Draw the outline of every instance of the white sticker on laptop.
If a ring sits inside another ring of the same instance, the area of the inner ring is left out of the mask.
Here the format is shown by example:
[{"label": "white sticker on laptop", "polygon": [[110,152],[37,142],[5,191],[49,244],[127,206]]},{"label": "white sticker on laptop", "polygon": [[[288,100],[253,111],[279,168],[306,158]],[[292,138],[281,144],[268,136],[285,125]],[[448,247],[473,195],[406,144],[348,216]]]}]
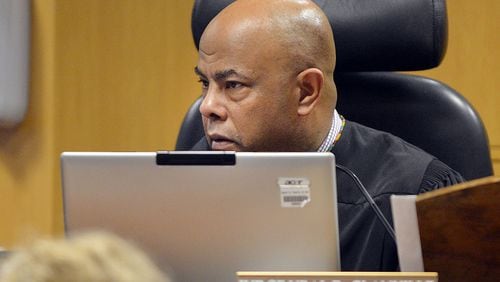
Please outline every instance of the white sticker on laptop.
[{"label": "white sticker on laptop", "polygon": [[280,188],[281,198],[281,207],[301,208],[305,206],[311,200],[310,195],[310,183],[309,179],[305,178],[287,178],[283,177],[278,179],[278,184]]}]

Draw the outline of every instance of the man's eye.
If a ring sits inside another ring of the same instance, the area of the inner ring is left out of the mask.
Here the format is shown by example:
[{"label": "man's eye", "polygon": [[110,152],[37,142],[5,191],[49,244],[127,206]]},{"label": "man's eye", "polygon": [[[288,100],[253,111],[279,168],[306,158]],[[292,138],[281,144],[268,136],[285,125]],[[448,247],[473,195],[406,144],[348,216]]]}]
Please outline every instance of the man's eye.
[{"label": "man's eye", "polygon": [[201,83],[203,89],[207,89],[209,85],[209,82],[205,80],[201,79],[197,81],[200,83]]},{"label": "man's eye", "polygon": [[226,88],[231,89],[237,88],[242,86],[242,83],[234,81],[230,81],[226,82]]}]

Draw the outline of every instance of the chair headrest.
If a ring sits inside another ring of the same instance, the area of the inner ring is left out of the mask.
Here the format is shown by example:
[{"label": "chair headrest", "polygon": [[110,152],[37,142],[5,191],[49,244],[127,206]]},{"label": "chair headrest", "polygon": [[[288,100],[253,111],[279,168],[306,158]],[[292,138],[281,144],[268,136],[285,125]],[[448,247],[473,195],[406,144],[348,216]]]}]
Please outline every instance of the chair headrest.
[{"label": "chair headrest", "polygon": [[[337,60],[336,72],[356,71],[403,71],[428,69],[438,66],[445,54],[447,42],[447,17],[445,0],[314,0],[323,10],[328,17],[333,30],[336,44]],[[195,0],[192,15],[192,32],[197,49],[203,31],[214,16],[235,0]]]}]

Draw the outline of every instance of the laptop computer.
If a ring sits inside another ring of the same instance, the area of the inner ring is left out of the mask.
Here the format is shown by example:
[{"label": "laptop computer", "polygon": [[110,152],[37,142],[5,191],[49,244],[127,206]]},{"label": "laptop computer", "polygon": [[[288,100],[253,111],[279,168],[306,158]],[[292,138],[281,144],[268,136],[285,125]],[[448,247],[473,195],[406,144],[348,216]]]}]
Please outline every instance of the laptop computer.
[{"label": "laptop computer", "polygon": [[332,153],[261,153],[207,152],[64,152],[61,157],[65,228],[67,233],[99,229],[109,230],[139,245],[176,281],[236,281],[236,271],[340,271],[340,263],[336,201],[335,160]]}]

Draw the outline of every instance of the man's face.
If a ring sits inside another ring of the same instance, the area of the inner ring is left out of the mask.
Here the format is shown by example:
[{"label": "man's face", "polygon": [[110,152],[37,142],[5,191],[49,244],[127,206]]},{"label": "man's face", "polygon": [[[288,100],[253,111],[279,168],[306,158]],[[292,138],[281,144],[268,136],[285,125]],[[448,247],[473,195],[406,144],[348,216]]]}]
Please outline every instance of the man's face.
[{"label": "man's face", "polygon": [[195,70],[199,77],[202,87],[203,102],[200,107],[205,133],[210,146],[214,150],[255,151],[293,151],[292,146],[297,116],[297,108],[299,96],[297,91],[296,74],[291,73],[283,66],[288,63],[279,50],[271,41],[257,36],[249,36],[244,30],[240,32],[229,32],[221,33],[210,31],[201,38],[198,64]]}]

